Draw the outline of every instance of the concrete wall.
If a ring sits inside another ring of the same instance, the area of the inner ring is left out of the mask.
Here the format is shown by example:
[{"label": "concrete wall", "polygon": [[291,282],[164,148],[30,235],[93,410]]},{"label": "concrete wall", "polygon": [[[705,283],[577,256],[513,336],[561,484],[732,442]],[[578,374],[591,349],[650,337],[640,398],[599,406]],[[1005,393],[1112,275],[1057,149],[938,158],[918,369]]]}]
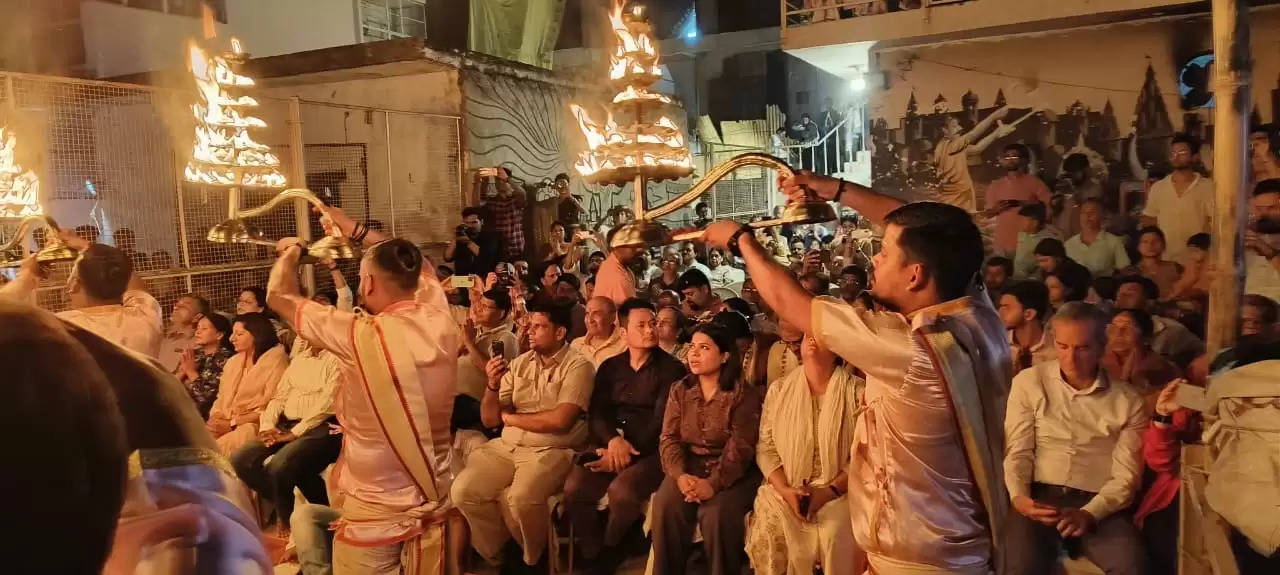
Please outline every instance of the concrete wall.
[{"label": "concrete wall", "polygon": [[[119,76],[183,66],[186,59],[186,41],[191,38],[202,38],[201,19],[99,2],[81,2],[81,14],[88,75],[101,78]],[[218,37],[237,36],[244,42],[245,49],[256,57],[262,57],[359,43],[353,0],[227,0],[228,24],[216,24]]]},{"label": "concrete wall", "polygon": [[[873,64],[888,77],[888,88],[871,93],[869,111],[877,147],[875,179],[880,186],[917,198],[930,198],[930,158],[948,116],[957,118],[966,131],[996,108],[996,99],[1002,95],[1014,111],[1003,121],[1012,123],[1030,114],[1032,105],[1042,105],[1047,111],[1027,117],[1012,134],[1000,139],[968,164],[979,191],[1000,172],[994,166],[1001,146],[1017,141],[1029,145],[1038,158],[1040,175],[1053,182],[1063,157],[1078,152],[1089,156],[1095,170],[1114,190],[1122,181],[1138,179],[1141,174],[1129,169],[1128,137],[1137,131],[1140,162],[1167,163],[1168,138],[1176,131],[1190,130],[1207,140],[1212,136],[1212,110],[1182,110],[1178,82],[1179,66],[1194,54],[1212,49],[1209,20],[1203,18],[1189,21],[1151,21],[1072,31],[874,53]],[[1275,121],[1276,92],[1280,84],[1280,12],[1256,12],[1251,22],[1254,61],[1254,103],[1263,121]],[[945,97],[942,113],[935,113],[935,98]],[[912,116],[907,110],[914,93],[916,111]],[[1204,153],[1206,163],[1212,163],[1208,147]]]},{"label": "concrete wall", "polygon": [[[186,42],[190,38],[202,38],[201,23],[199,19],[98,2],[81,2],[81,16],[86,54],[86,69],[89,76],[102,78],[126,75],[162,69],[181,67],[187,58]],[[227,26],[217,25],[219,35],[226,34]]]},{"label": "concrete wall", "polygon": [[356,0],[226,0],[227,17],[231,33],[241,38],[255,57],[263,57],[361,43],[359,24],[356,20]]},{"label": "concrete wall", "polygon": [[[333,192],[344,209],[353,215],[381,221],[390,232],[394,222],[396,233],[419,242],[446,241],[459,220],[464,197],[460,182],[460,146],[458,121],[452,117],[426,116],[421,114],[457,114],[461,107],[456,72],[451,70],[434,73],[288,86],[264,84],[263,95],[284,99],[295,96],[307,101],[329,103],[334,105],[303,103],[302,118],[309,184],[319,193],[318,175],[341,174]],[[268,115],[278,117],[288,112],[283,102],[264,103]],[[287,143],[287,130],[277,130],[273,123],[269,144]]]}]

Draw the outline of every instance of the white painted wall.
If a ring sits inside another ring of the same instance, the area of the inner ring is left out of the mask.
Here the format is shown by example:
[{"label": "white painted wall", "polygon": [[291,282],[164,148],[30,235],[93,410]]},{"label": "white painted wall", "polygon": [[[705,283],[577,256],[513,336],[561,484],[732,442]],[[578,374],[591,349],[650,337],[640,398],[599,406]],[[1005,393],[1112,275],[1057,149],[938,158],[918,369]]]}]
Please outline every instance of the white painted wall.
[{"label": "white painted wall", "polygon": [[[86,54],[86,67],[90,75],[101,78],[120,76],[183,66],[186,57],[185,44],[188,38],[202,38],[201,19],[99,2],[81,2],[81,16]],[[244,42],[245,49],[255,58],[359,43],[354,0],[227,0],[228,24],[216,24],[218,37],[236,36]]]},{"label": "white painted wall", "polygon": [[232,33],[245,42],[246,49],[256,57],[271,56],[360,43],[359,28],[356,18],[355,0],[226,0],[228,24]]},{"label": "white painted wall", "polygon": [[[200,38],[202,33],[200,19],[98,2],[81,2],[81,18],[86,54],[86,70],[91,76],[102,78],[119,76],[182,66],[186,59],[186,42],[188,38]],[[226,33],[226,26],[217,25],[219,36]]]}]

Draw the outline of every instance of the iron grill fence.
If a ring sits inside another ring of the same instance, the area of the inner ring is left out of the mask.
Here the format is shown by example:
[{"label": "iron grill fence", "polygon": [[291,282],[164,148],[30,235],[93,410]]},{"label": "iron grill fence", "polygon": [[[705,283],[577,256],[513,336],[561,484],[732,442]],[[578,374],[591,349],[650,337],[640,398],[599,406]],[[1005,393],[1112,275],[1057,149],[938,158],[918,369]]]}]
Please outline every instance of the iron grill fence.
[{"label": "iron grill fence", "polygon": [[[211,243],[204,238],[207,230],[227,217],[228,192],[221,188],[185,183],[181,177],[195,139],[191,107],[196,94],[143,86],[0,72],[0,123],[16,133],[18,162],[39,174],[43,209],[63,227],[98,234],[99,241],[127,250],[148,288],[167,311],[181,293],[199,292],[219,310],[232,311],[241,287],[264,284],[274,255],[268,247]],[[292,187],[307,187],[328,203],[395,234],[439,250],[458,222],[463,199],[460,118],[255,96],[261,105],[252,111],[269,125],[254,137],[273,148]],[[272,239],[295,235],[306,221],[314,238],[322,233],[317,214],[299,212],[292,201],[253,221]],[[70,264],[56,264],[41,285],[36,300],[47,309],[60,310],[67,306],[64,285]],[[240,207],[258,206],[273,197],[277,191],[244,189]],[[320,291],[332,287],[330,275],[317,267],[315,286]],[[303,170],[296,170],[289,143],[302,143]],[[340,265],[348,282],[355,284],[357,262]],[[0,239],[14,232],[17,221],[0,220]],[[296,108],[297,122],[291,121],[291,105]]]}]

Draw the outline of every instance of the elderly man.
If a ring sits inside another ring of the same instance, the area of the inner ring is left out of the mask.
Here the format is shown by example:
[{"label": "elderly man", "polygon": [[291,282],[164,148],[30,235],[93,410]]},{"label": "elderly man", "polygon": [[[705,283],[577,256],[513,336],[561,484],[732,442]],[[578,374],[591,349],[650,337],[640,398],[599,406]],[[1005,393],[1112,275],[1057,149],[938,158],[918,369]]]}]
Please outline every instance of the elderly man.
[{"label": "elderly man", "polygon": [[[68,229],[58,234],[66,244],[80,252],[65,286],[71,309],[58,313],[58,317],[122,346],[152,358],[159,358],[163,336],[162,311],[156,299],[145,291],[142,281],[134,274],[130,259],[118,248],[101,244],[91,244]],[[29,256],[24,262],[15,280],[0,289],[0,296],[27,302],[33,297],[41,276],[39,264]]]},{"label": "elderly man", "polygon": [[301,294],[297,284],[297,269],[302,253],[301,240],[287,237],[279,242],[279,256],[268,282],[268,305],[281,317],[290,321],[299,337],[315,347],[330,351],[342,367],[336,402],[338,419],[343,429],[341,455],[334,470],[336,498],[333,505],[343,513],[335,533],[333,562],[336,573],[383,573],[443,573],[444,520],[451,508],[448,496],[453,479],[450,417],[456,391],[456,363],[460,339],[442,289],[418,248],[405,239],[391,239],[354,221],[334,207],[326,214],[343,234],[358,242],[369,243],[360,262],[359,291],[365,313],[357,314],[312,302]]},{"label": "elderly man", "polygon": [[[626,555],[618,547],[633,524],[642,516],[647,500],[662,482],[663,473],[657,451],[658,441],[670,386],[686,374],[685,365],[658,347],[655,307],[645,300],[631,299],[619,309],[620,330],[627,350],[601,363],[596,374],[589,414],[590,443],[594,448],[594,460],[573,468],[565,484],[566,515],[573,526],[583,557],[594,562],[592,573],[611,574]],[[608,519],[601,531],[598,519],[597,503],[608,493]]]},{"label": "elderly man", "polygon": [[873,295],[892,311],[861,310],[833,298],[814,297],[764,250],[750,230],[731,220],[718,222],[706,229],[706,242],[741,254],[761,295],[777,313],[866,374],[866,411],[858,420],[849,468],[849,501],[855,539],[877,574],[987,574],[995,567],[1002,534],[998,523],[1008,505],[1001,476],[1003,412],[1011,364],[1002,322],[976,282],[984,257],[981,234],[966,210],[933,202],[907,204],[859,185],[803,171],[779,183],[793,202],[813,194],[826,201],[838,201],[886,227],[883,248],[875,257]]},{"label": "elderly man", "polygon": [[745,278],[745,273],[741,270],[730,265],[726,260],[725,254],[720,250],[710,250],[708,257],[708,278],[713,288],[724,288],[736,284],[740,284]]},{"label": "elderly man", "polygon": [[176,373],[183,353],[194,348],[194,332],[199,319],[213,311],[208,301],[196,294],[184,294],[175,301],[169,317],[169,324],[161,341],[158,358],[162,366],[168,373]]},{"label": "elderly man", "polygon": [[452,499],[470,526],[473,547],[489,564],[499,565],[505,543],[514,536],[525,565],[537,565],[546,546],[548,518],[547,498],[561,490],[565,479],[572,468],[574,453],[587,439],[587,425],[583,415],[589,406],[595,372],[589,359],[571,348],[565,341],[571,319],[564,307],[533,307],[528,316],[530,350],[509,362],[503,357],[493,357],[486,367],[488,381],[481,407],[482,420],[487,427],[504,426],[501,435],[473,451],[452,489]]},{"label": "elderly man", "polygon": [[616,328],[617,308],[611,299],[598,296],[590,299],[586,307],[586,334],[573,340],[570,344],[572,348],[591,360],[594,367],[598,368],[602,363],[626,350],[627,343]]},{"label": "elderly man", "polygon": [[1064,539],[1077,538],[1085,555],[1107,574],[1146,574],[1147,556],[1132,518],[1124,512],[1140,487],[1143,470],[1142,437],[1148,418],[1142,395],[1123,381],[1110,381],[1100,362],[1106,342],[1107,317],[1100,309],[1083,302],[1070,302],[1060,308],[1052,320],[1057,359],[1021,372],[1012,382],[1005,424],[1007,453],[1004,459],[1005,482],[1014,508],[1006,517],[1002,575],[1037,575],[1051,572],[1058,556],[1057,547]]}]

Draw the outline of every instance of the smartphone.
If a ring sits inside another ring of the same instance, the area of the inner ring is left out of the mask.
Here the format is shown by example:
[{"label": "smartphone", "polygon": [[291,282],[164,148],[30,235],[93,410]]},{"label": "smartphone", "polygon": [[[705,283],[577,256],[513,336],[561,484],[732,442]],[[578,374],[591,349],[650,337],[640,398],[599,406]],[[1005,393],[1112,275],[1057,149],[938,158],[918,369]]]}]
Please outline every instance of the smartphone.
[{"label": "smartphone", "polygon": [[585,452],[577,454],[577,461],[578,465],[584,465],[599,461],[602,457],[601,455],[593,450]]},{"label": "smartphone", "polygon": [[1208,410],[1208,402],[1205,388],[1200,387],[1184,383],[1178,385],[1175,394],[1175,401],[1179,406],[1201,412]]},{"label": "smartphone", "polygon": [[798,502],[799,512],[801,516],[807,516],[809,509],[811,501],[811,495],[805,494],[800,496]]},{"label": "smartphone", "polygon": [[505,357],[504,347],[501,341],[492,341],[490,351],[491,357]]},{"label": "smartphone", "polygon": [[450,283],[452,288],[464,288],[469,289],[473,287],[474,281],[471,276],[465,276],[455,275],[450,277]]}]

